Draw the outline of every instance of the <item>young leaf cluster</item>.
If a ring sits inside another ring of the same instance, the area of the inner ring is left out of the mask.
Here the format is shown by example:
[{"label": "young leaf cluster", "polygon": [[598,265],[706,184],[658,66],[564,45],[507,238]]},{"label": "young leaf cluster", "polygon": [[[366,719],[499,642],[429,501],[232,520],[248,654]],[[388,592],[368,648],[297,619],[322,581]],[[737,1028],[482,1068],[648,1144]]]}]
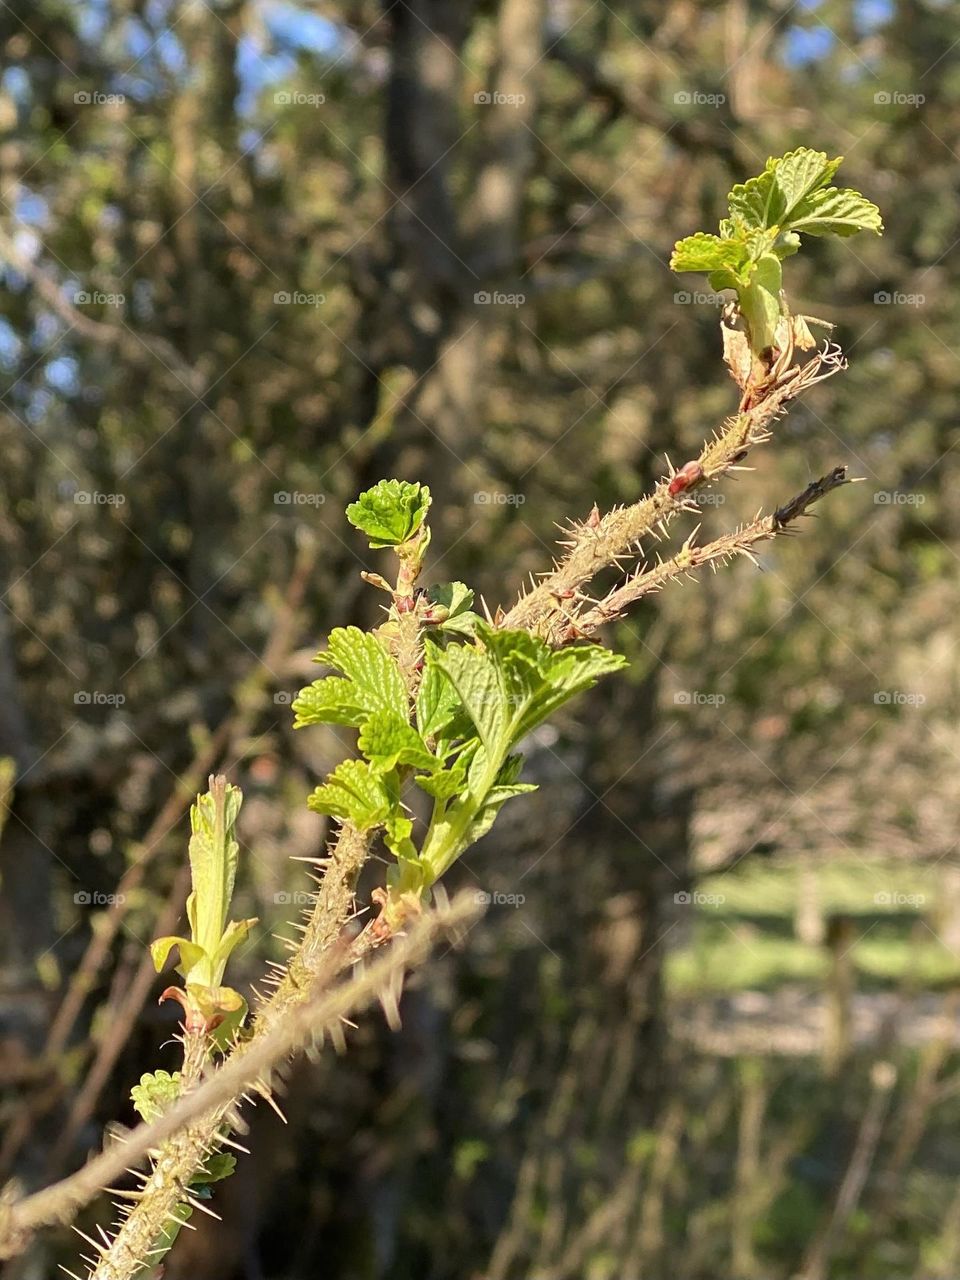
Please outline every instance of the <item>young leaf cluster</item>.
[{"label": "young leaf cluster", "polygon": [[[296,728],[325,723],[356,728],[359,758],[341,762],[307,800],[312,809],[365,831],[378,830],[398,862],[387,878],[388,919],[394,924],[474,841],[486,834],[506,800],[535,788],[518,780],[523,757],[515,750],[526,736],[572,698],[624,664],[623,658],[593,644],[556,651],[527,632],[496,629],[472,611],[473,594],[463,583],[447,583],[421,593],[415,604],[421,647],[417,688],[410,689],[389,646],[396,618],[374,634],[350,627],[332,631],[326,651],[317,657],[334,670],[301,691],[293,705]],[[352,522],[383,546],[390,530],[395,549],[427,532],[419,515],[420,487],[387,480],[347,509]],[[411,786],[430,797],[431,815],[425,830],[417,833],[404,797]]]},{"label": "young leaf cluster", "polygon": [[670,265],[677,272],[706,272],[714,290],[736,289],[740,309],[748,328],[752,350],[757,353],[775,345],[777,326],[782,315],[782,260],[799,251],[802,235],[847,237],[865,230],[881,234],[883,229],[879,208],[855,190],[830,185],[843,158],[828,159],[826,153],[801,147],[783,156],[769,159],[762,174],[734,187],[728,197],[729,217],[721,221],[719,235],[699,232],[676,243]]}]

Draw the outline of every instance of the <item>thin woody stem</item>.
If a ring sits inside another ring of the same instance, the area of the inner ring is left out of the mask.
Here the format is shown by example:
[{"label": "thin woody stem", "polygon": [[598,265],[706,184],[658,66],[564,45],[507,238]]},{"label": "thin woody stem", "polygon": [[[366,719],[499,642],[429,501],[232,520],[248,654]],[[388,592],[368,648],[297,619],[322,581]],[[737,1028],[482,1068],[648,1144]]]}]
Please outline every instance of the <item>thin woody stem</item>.
[{"label": "thin woody stem", "polygon": [[642,538],[664,531],[668,523],[689,508],[689,494],[721,478],[743,460],[751,448],[770,440],[772,423],[800,392],[845,367],[838,348],[829,346],[805,364],[787,369],[760,402],[729,417],[713,438],[705,443],[691,471],[697,477],[671,493],[672,474],[663,478],[650,494],[630,506],[617,508],[603,516],[571,527],[571,539],[562,544],[568,551],[548,574],[502,617],[499,624],[506,628],[532,631],[556,646],[582,634],[581,623],[563,603],[581,597],[583,588],[605,568],[619,565],[621,559],[637,555]]},{"label": "thin woody stem", "polygon": [[649,568],[644,568],[629,578],[591,610],[577,619],[576,626],[578,634],[591,638],[601,626],[623,615],[629,607],[645,596],[660,590],[669,582],[710,564],[714,568],[738,555],[753,558],[752,547],[757,543],[776,537],[828,492],[849,483],[846,466],[839,466],[811,484],[801,493],[769,515],[758,517],[741,528],[703,545],[697,545],[693,533],[676,555]]}]

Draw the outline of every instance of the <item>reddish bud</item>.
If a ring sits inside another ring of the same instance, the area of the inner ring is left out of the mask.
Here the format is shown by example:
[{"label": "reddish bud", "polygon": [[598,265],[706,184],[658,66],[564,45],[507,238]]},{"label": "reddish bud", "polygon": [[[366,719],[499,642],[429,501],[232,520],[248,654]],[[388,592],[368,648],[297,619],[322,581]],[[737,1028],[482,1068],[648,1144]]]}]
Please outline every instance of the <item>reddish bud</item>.
[{"label": "reddish bud", "polygon": [[180,1003],[185,1012],[183,1023],[184,1030],[189,1033],[208,1032],[215,1028],[224,1018],[220,1014],[208,1019],[190,1002],[186,993],[180,988],[171,986],[162,991],[157,1003],[163,1004],[167,999],[172,999]]},{"label": "reddish bud", "polygon": [[415,606],[415,602],[412,596],[396,596],[394,603],[398,614],[406,614],[412,612]]},{"label": "reddish bud", "polygon": [[700,463],[696,461],[689,461],[682,466],[671,479],[667,490],[671,497],[681,493],[703,478],[703,469]]}]

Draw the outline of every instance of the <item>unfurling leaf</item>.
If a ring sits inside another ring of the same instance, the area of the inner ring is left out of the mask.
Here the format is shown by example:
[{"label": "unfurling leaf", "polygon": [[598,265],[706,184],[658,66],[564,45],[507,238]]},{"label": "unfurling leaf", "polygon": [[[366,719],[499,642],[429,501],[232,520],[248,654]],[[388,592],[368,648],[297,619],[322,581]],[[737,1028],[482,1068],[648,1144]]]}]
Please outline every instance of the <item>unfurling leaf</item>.
[{"label": "unfurling leaf", "polygon": [[151,1123],[160,1117],[180,1096],[181,1084],[181,1076],[179,1072],[170,1073],[166,1071],[160,1070],[153,1073],[146,1073],[141,1076],[140,1082],[131,1088],[131,1099],[137,1112],[145,1122]]},{"label": "unfurling leaf", "polygon": [[749,260],[749,254],[746,246],[742,241],[722,238],[711,233],[699,232],[676,243],[670,262],[671,269],[679,273],[688,272],[709,273],[728,271],[734,279],[740,277]]},{"label": "unfurling leaf", "polygon": [[192,834],[189,847],[192,891],[186,903],[192,938],[170,935],[155,940],[149,949],[156,969],[160,972],[173,949],[179,950],[178,972],[185,978],[185,990],[170,986],[161,998],[176,998],[186,1010],[188,1027],[206,1024],[208,1032],[218,1028],[221,1038],[238,1030],[246,1011],[246,1003],[238,993],[221,985],[226,964],[235,947],[246,937],[256,920],[228,921],[237,868],[238,847],[234,829],[243,797],[240,791],[221,776],[211,777],[209,793],[199,796],[191,809]]},{"label": "unfurling leaf", "polygon": [[830,160],[825,153],[805,148],[799,148],[781,157],[768,159],[763,173],[733,188],[728,199],[731,217],[746,230],[765,230],[775,226],[783,228],[789,225],[804,202],[830,182],[842,162],[842,156]]},{"label": "unfurling leaf", "polygon": [[345,509],[349,521],[370,539],[370,546],[375,549],[401,545],[415,536],[421,528],[431,502],[429,487],[395,479],[383,481],[361,494],[357,500]]},{"label": "unfurling leaf", "polygon": [[197,1188],[221,1181],[231,1176],[235,1170],[237,1161],[235,1156],[229,1153],[215,1153],[208,1156],[200,1168],[191,1180],[191,1188]]},{"label": "unfurling leaf", "polygon": [[350,822],[360,830],[368,830],[383,824],[392,810],[392,800],[381,775],[365,761],[348,760],[343,762],[330,774],[325,783],[317,787],[307,801],[309,807],[316,812]]},{"label": "unfurling leaf", "polygon": [[375,635],[351,627],[335,629],[330,635],[328,651],[319,655],[318,660],[328,662],[342,672],[343,676],[327,676],[302,689],[293,703],[295,729],[321,723],[341,724],[359,728],[374,714],[385,711],[406,721],[407,705],[405,685],[397,667]]},{"label": "unfurling leaf", "polygon": [[175,946],[179,951],[178,970],[185,976],[194,967],[206,959],[206,953],[203,947],[185,938],[178,936],[165,936],[153,941],[150,945],[151,954],[156,972],[161,972],[171,951]]},{"label": "unfurling leaf", "polygon": [[[187,904],[193,942],[202,948],[212,962],[226,927],[235,881],[239,846],[235,836],[235,825],[242,801],[242,792],[220,776],[211,779],[209,793],[199,796],[191,809],[192,834],[189,847],[189,854],[193,889]],[[195,978],[216,986],[222,976],[211,969]]]},{"label": "unfurling leaf", "polygon": [[462,793],[466,783],[466,770],[459,762],[451,768],[432,774],[417,775],[414,780],[421,789],[438,800],[446,801]]},{"label": "unfurling leaf", "polygon": [[430,602],[429,612],[426,620],[437,625],[442,632],[473,636],[477,622],[481,620],[479,615],[472,611],[474,592],[460,582],[437,584],[428,589],[427,595]]}]

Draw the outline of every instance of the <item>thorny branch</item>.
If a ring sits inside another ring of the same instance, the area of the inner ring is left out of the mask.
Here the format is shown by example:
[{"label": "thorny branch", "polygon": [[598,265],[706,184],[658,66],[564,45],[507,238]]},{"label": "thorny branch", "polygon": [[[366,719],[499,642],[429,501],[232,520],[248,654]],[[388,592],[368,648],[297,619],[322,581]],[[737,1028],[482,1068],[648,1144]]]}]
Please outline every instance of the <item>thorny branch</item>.
[{"label": "thorny branch", "polygon": [[[771,539],[784,532],[791,523],[807,512],[808,508],[830,491],[853,481],[848,479],[846,466],[839,466],[817,480],[773,513],[766,516],[759,515],[751,522],[734,531],[704,545],[696,544],[696,529],[676,555],[650,568],[643,568],[610,593],[593,609],[579,617],[576,625],[580,636],[592,637],[601,626],[623,615],[630,606],[643,597],[661,589],[670,581],[710,564],[715,570],[719,564],[730,562],[738,554],[755,560],[751,549],[755,543]],[[691,503],[687,509],[697,509]]]},{"label": "thorny branch", "polygon": [[[348,946],[342,946],[343,931],[355,914],[355,883],[373,843],[373,832],[360,832],[345,822],[332,840],[327,857],[318,862],[319,877],[316,903],[301,930],[301,941],[291,944],[292,957],[267,980],[275,990],[260,1001],[249,1038],[237,1044],[214,1078],[220,1079],[228,1069],[242,1077],[252,1060],[250,1056],[275,1035],[282,1037],[288,1024],[297,1025],[299,1015],[318,987],[377,947],[383,939],[372,923]],[[100,1255],[91,1262],[91,1280],[125,1280],[137,1274],[164,1226],[179,1220],[174,1214],[194,1173],[212,1151],[232,1142],[226,1131],[232,1126],[233,1105],[244,1086],[232,1089],[228,1104],[199,1113],[196,1119],[177,1128],[158,1154],[153,1173],[133,1207],[124,1206],[125,1219],[113,1240],[104,1233],[103,1242],[92,1242]],[[6,1247],[16,1253],[22,1248],[23,1236],[51,1219],[39,1218],[14,1230],[5,1225],[0,1213],[0,1257]],[[104,1178],[96,1186],[85,1181],[83,1200],[72,1200],[73,1212],[102,1189]],[[257,1075],[254,1086],[267,1100],[271,1099],[269,1084]],[[195,1045],[190,1041],[185,1043],[184,1075],[189,1079],[190,1054]],[[400,626],[401,641],[414,624]],[[411,693],[417,674],[410,668]]]},{"label": "thorny branch", "polygon": [[[466,895],[424,914],[403,937],[373,963],[330,991],[325,988],[343,964],[356,957],[356,949],[345,942],[340,952],[327,952],[326,960],[303,995],[297,1007],[249,1041],[157,1121],[139,1126],[121,1143],[107,1150],[70,1177],[25,1199],[0,1205],[0,1256],[11,1256],[22,1248],[26,1238],[43,1225],[69,1222],[78,1210],[131,1166],[173,1138],[199,1162],[218,1143],[218,1131],[237,1099],[248,1090],[266,1086],[270,1078],[295,1051],[327,1034],[334,1040],[342,1034],[342,1021],[379,1000],[390,1000],[398,978],[423,961],[441,937],[456,937],[476,919],[479,909],[474,895]],[[101,1256],[95,1275],[101,1280],[127,1274],[127,1247],[139,1247],[140,1241],[125,1240],[121,1249],[119,1235],[113,1247],[114,1261],[107,1262],[105,1245],[95,1244]],[[160,1220],[141,1224],[149,1248],[166,1215],[155,1198],[140,1194],[135,1202],[150,1203],[151,1216]],[[169,1213],[182,1195],[182,1185],[171,1178]],[[136,1208],[126,1221],[133,1222]]]},{"label": "thorny branch", "polygon": [[[600,571],[636,554],[641,538],[658,536],[676,516],[692,509],[690,490],[709,484],[737,466],[751,448],[770,439],[770,425],[800,391],[843,367],[838,348],[829,347],[802,366],[780,370],[761,400],[733,415],[704,447],[697,460],[669,473],[642,501],[574,527],[566,555],[554,569],[500,621],[505,626],[537,632],[555,646],[589,634],[639,598],[685,572],[748,551],[751,543],[775,536],[822,495],[846,481],[844,469],[839,467],[772,514],[701,548],[689,541],[672,560],[636,574],[599,604],[585,610],[583,589]],[[271,996],[261,1000],[248,1041],[238,1045],[208,1082],[189,1096],[190,1110],[173,1123],[179,1107],[163,1120],[170,1125],[151,1135],[150,1144],[165,1141],[150,1177],[112,1242],[106,1234],[91,1265],[91,1280],[125,1280],[134,1275],[183,1196],[192,1174],[213,1149],[232,1142],[228,1135],[238,1095],[251,1084],[269,1099],[269,1085],[259,1075],[249,1075],[253,1063],[279,1061],[289,1049],[270,1056],[288,1034],[298,1035],[320,976],[330,979],[347,964],[373,949],[381,939],[369,925],[345,953],[339,942],[353,913],[356,878],[372,847],[372,836],[345,824],[338,832],[322,865],[318,898],[286,967],[278,966]],[[45,1223],[67,1219],[95,1195],[107,1179],[93,1163],[71,1180],[64,1199],[52,1187],[0,1214],[0,1252],[17,1252],[26,1236]],[[219,1103],[199,1105],[215,1088]],[[130,1163],[133,1154],[125,1149],[121,1169]],[[572,614],[570,601],[582,607]]]},{"label": "thorny branch", "polygon": [[[846,367],[839,349],[831,343],[801,366],[794,365],[781,372],[759,401],[731,416],[704,446],[698,458],[661,479],[652,492],[633,505],[617,508],[601,517],[596,509],[588,521],[571,525],[569,539],[561,543],[567,554],[500,619],[502,627],[534,631],[553,645],[563,644],[584,635],[579,615],[586,597],[583,590],[605,567],[621,567],[621,560],[638,555],[644,538],[661,538],[670,522],[690,507],[689,494],[721,478],[740,464],[752,448],[771,439],[773,422],[802,391]],[[682,486],[675,483],[678,474],[684,478]]]}]

